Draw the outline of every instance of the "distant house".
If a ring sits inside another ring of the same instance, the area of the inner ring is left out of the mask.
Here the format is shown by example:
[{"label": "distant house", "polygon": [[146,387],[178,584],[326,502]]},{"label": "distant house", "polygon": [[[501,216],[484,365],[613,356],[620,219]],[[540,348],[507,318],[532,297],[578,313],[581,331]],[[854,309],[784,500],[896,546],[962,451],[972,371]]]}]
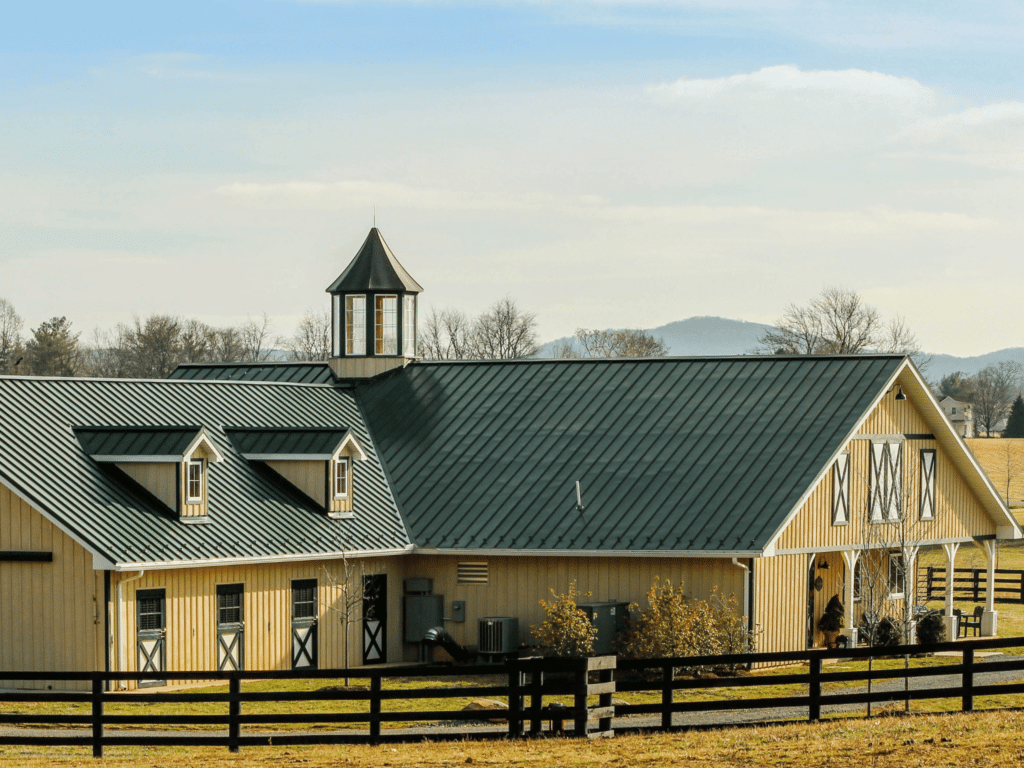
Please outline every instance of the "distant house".
[{"label": "distant house", "polygon": [[947,418],[959,436],[965,438],[975,437],[975,427],[971,404],[956,400],[949,396],[940,399],[939,404]]},{"label": "distant house", "polygon": [[[184,365],[164,382],[0,376],[0,670],[139,670],[157,685],[164,670],[299,669],[417,660],[424,612],[431,607],[458,642],[477,644],[479,621],[492,616],[519,619],[519,643],[529,643],[528,626],[543,619],[538,601],[574,582],[595,600],[642,601],[654,578],[670,579],[696,598],[733,593],[762,650],[795,650],[822,643],[816,622],[834,593],[848,605],[845,634],[857,635],[859,563],[880,559],[895,575],[885,589],[891,603],[912,599],[919,546],[943,546],[952,568],[960,545],[981,546],[994,568],[996,540],[1022,537],[1014,519],[908,358],[893,355],[429,362],[416,360],[417,285],[373,229],[353,262],[332,285],[333,358],[320,364]],[[870,535],[903,513],[920,529],[912,545],[881,544]],[[341,621],[351,591],[361,596],[351,625]],[[983,628],[994,635],[997,617],[990,593]]]}]

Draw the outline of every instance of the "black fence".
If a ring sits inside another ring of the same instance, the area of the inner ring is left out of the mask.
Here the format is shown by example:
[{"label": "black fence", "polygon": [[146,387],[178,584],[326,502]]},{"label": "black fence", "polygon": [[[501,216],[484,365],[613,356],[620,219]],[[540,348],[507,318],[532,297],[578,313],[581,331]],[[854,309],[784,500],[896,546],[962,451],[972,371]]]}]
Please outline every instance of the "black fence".
[{"label": "black fence", "polygon": [[[805,707],[807,721],[819,721],[824,707],[951,698],[959,701],[959,710],[971,712],[977,696],[1003,697],[1024,692],[1024,657],[985,662],[981,671],[975,663],[975,652],[1024,646],[1024,637],[883,648],[862,648],[644,660],[522,658],[504,664],[457,667],[399,667],[339,670],[252,672],[163,672],[164,680],[227,680],[228,693],[187,690],[106,692],[107,681],[141,680],[153,676],[133,673],[0,672],[0,682],[41,680],[90,681],[92,692],[0,691],[0,724],[10,727],[0,734],[0,745],[91,746],[94,757],[102,757],[105,746],[224,746],[237,753],[241,746],[363,743],[520,737],[554,732],[577,737],[610,736],[616,728],[634,730],[670,730],[679,727],[674,714],[754,710],[761,721],[793,718],[782,711]],[[962,659],[944,665],[868,671],[824,671],[824,660],[919,654],[923,651],[962,651]],[[385,703],[399,699],[466,699],[477,697],[508,697],[508,709],[487,711],[443,710],[389,711]],[[223,714],[107,714],[106,703],[223,703]],[[956,685],[895,690],[822,692],[826,684],[923,678],[955,675]],[[314,691],[243,690],[262,681],[292,679],[334,680],[347,676],[370,681],[365,691],[339,687]],[[359,712],[246,712],[246,704],[314,701],[365,702]],[[685,692],[787,685],[805,688],[800,695],[686,701]],[[2,703],[89,703],[89,714],[12,713]],[[495,675],[502,684],[386,688],[385,681],[412,678],[474,678],[493,683]],[[285,724],[325,726],[366,725],[357,732],[255,731]],[[747,665],[776,665],[808,663],[808,671],[752,676],[741,671]],[[978,671],[1018,673],[1020,682],[978,685],[975,678]],[[614,693],[653,692],[659,701],[643,704],[612,703]],[[485,718],[500,725],[489,728],[459,728],[458,722]],[[218,732],[169,731],[168,726],[224,726]],[[716,669],[714,676],[679,676],[686,669]],[[41,730],[37,726],[80,729],[75,735]],[[450,725],[429,730],[407,727],[426,722]],[[550,699],[570,696],[571,706]],[[110,729],[106,726],[129,726],[139,730]]]},{"label": "black fence", "polygon": [[[985,602],[987,593],[987,569],[955,568],[953,578],[954,598],[977,603]],[[1024,570],[1004,569],[995,569],[995,602],[1004,603],[1024,603]],[[947,568],[923,566],[919,568],[919,589],[918,602],[922,603],[932,600],[941,600],[945,598],[947,583]]]}]

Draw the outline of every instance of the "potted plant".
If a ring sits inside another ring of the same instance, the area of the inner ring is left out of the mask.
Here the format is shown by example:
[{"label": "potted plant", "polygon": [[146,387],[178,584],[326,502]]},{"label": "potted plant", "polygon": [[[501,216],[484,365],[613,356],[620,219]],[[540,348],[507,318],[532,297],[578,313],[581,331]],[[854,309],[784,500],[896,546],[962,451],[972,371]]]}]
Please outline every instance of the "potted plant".
[{"label": "potted plant", "polygon": [[834,648],[836,644],[836,640],[841,632],[844,613],[844,607],[839,599],[838,595],[834,595],[829,601],[825,609],[824,613],[820,618],[817,624],[817,628],[824,634],[826,647],[830,648]]}]

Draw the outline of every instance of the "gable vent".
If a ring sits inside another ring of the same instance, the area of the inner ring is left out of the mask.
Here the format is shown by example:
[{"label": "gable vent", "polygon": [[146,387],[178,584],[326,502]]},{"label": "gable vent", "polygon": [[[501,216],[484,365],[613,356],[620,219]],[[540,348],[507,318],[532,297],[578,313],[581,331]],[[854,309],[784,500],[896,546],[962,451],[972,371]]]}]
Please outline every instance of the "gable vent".
[{"label": "gable vent", "polygon": [[459,562],[457,568],[457,583],[474,584],[488,584],[488,562]]}]

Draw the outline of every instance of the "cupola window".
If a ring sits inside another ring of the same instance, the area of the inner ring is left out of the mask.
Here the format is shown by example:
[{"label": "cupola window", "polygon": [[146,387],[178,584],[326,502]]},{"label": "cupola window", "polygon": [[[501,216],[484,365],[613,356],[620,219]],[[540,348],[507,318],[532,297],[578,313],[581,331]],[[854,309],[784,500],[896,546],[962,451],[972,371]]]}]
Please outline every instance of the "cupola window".
[{"label": "cupola window", "polygon": [[398,355],[397,322],[397,295],[380,295],[375,297],[375,353],[379,355]]},{"label": "cupola window", "polygon": [[361,295],[346,296],[346,316],[345,325],[346,355],[365,355],[366,351],[366,297]]}]

